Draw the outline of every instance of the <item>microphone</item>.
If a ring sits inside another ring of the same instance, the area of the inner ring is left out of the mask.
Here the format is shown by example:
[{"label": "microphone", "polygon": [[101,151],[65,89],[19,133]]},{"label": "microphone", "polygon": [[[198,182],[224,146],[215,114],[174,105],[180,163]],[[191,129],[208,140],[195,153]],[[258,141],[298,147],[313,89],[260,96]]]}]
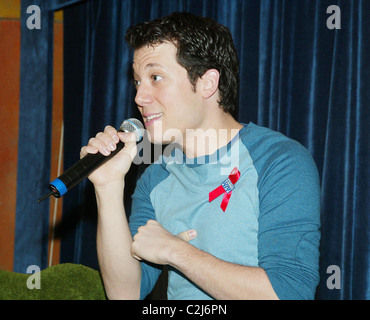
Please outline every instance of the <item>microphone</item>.
[{"label": "microphone", "polygon": [[[49,188],[50,192],[41,197],[37,202],[39,203],[52,195],[57,198],[59,198],[86,178],[92,172],[114,156],[124,147],[124,142],[119,141],[115,150],[111,152],[109,156],[105,156],[99,152],[96,154],[88,154],[81,159],[56,179],[49,183]],[[131,118],[123,121],[118,131],[131,133],[131,132],[135,134],[137,143],[143,138],[144,126],[138,119]]]}]

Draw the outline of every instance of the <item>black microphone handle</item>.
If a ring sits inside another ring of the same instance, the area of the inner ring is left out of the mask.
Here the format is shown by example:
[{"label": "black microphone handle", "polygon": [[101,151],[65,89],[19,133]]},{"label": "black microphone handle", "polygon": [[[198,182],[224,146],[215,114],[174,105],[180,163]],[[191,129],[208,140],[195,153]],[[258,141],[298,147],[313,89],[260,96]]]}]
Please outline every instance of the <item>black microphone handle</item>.
[{"label": "black microphone handle", "polygon": [[[99,152],[95,154],[88,154],[76,163],[57,178],[51,182],[50,181],[49,188],[50,192],[38,199],[39,203],[52,195],[57,198],[61,197],[68,191],[74,187],[91,174],[95,170],[116,155],[124,146],[124,142],[120,141],[116,145],[116,149],[107,156],[104,155]],[[135,134],[137,142],[143,138],[144,125],[139,120],[131,118],[124,121],[121,125],[118,131],[125,132],[131,132]]]},{"label": "black microphone handle", "polygon": [[124,142],[120,141],[116,145],[116,149],[110,153],[107,157],[99,152],[95,154],[88,154],[82,158],[76,163],[57,178],[63,182],[68,191],[74,187],[91,174],[95,170],[116,155],[124,146]]}]

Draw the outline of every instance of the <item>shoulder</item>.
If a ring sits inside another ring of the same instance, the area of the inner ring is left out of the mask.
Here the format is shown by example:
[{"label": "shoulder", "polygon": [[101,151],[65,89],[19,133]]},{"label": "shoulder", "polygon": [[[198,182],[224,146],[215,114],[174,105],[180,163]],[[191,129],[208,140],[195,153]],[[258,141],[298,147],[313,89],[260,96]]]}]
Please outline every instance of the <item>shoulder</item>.
[{"label": "shoulder", "polygon": [[277,157],[286,153],[287,152],[292,152],[300,156],[308,156],[309,154],[306,148],[296,141],[288,137],[281,133],[265,127],[259,126],[251,123],[244,129],[241,137],[242,141],[247,148],[257,156],[262,156],[263,153],[266,156],[270,156]]},{"label": "shoulder", "polygon": [[135,192],[142,190],[143,191],[144,191],[148,196],[151,192],[155,187],[169,176],[169,173],[164,164],[163,161],[159,160],[158,161],[148,166],[138,180]]},{"label": "shoulder", "polygon": [[259,194],[260,204],[260,216],[275,211],[279,208],[289,215],[295,215],[298,211],[302,214],[313,216],[317,219],[319,215],[320,183],[318,171],[315,163],[312,157],[306,148],[298,142],[270,129],[257,126],[252,124],[247,127],[248,129],[242,138],[245,145],[249,152],[258,176],[258,182],[257,186]]},{"label": "shoulder", "polygon": [[303,145],[279,132],[250,123],[241,137],[243,143],[248,150],[252,158],[260,179],[266,176],[271,176],[272,173],[276,174],[280,177],[288,172],[299,175],[302,174],[310,176],[314,179],[318,179],[318,175],[316,165],[311,155]]}]

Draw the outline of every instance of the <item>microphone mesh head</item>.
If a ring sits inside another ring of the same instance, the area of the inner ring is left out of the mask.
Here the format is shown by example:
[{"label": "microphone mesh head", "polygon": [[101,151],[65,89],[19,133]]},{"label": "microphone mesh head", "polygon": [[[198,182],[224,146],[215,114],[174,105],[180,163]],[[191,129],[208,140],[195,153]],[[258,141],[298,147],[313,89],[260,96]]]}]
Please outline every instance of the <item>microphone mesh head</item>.
[{"label": "microphone mesh head", "polygon": [[144,133],[144,127],[142,123],[138,120],[134,118],[132,118],[124,120],[120,127],[120,130],[124,132],[132,132],[134,133],[136,137],[136,141],[140,141],[143,137]]}]

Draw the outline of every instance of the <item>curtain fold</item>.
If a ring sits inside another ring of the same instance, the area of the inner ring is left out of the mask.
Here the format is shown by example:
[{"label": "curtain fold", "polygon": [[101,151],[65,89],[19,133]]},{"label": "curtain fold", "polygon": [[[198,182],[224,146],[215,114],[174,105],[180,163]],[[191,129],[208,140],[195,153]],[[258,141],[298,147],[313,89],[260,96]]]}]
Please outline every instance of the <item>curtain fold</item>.
[{"label": "curtain fold", "polygon": [[[65,154],[65,168],[69,167],[78,160],[80,148],[87,144],[88,140],[108,124],[118,128],[124,119],[133,116],[134,110],[131,106],[133,100],[128,76],[129,68],[129,52],[124,47],[124,33],[128,26],[131,8],[129,2],[115,1],[107,5],[102,1],[91,1],[64,9],[65,46],[65,107],[64,111],[65,125],[65,148],[70,151]],[[95,245],[96,231],[96,209],[95,198],[91,183],[85,181],[64,197],[63,223],[58,232],[63,234],[61,249],[61,261],[81,263],[98,269]]]},{"label": "curtain fold", "polygon": [[[370,172],[367,163],[369,162],[370,136],[367,124],[369,120],[370,94],[370,70],[369,65],[370,61],[369,50],[370,34],[369,29],[365,27],[370,20],[370,10],[369,3],[364,1],[355,1],[351,2],[341,1],[340,5],[342,14],[342,29],[336,33],[332,58],[331,79],[327,109],[326,125],[323,131],[326,138],[324,151],[322,174],[322,233],[321,266],[323,276],[329,264],[339,266],[342,274],[341,290],[333,290],[328,294],[333,299],[370,299],[370,294],[370,239],[369,216],[370,203],[368,199],[369,190]],[[322,281],[319,290],[319,297],[327,297],[326,284]]]},{"label": "curtain fold", "polygon": [[64,9],[69,6],[72,5],[79,3],[80,2],[87,1],[89,0],[41,0],[43,9],[46,10],[51,11],[55,11]]},{"label": "curtain fold", "polygon": [[41,30],[28,30],[26,23],[29,16],[26,12],[29,5],[37,5],[42,7],[42,2],[38,0],[21,0],[21,55],[19,119],[19,129],[17,175],[16,219],[13,270],[16,272],[25,273],[29,265],[36,265],[41,268],[45,268],[47,261],[47,251],[49,206],[47,202],[38,204],[37,200],[45,193],[45,181],[49,180],[50,172],[51,128],[52,92],[52,80],[53,18],[53,13],[48,11],[41,15]]},{"label": "curtain fold", "polygon": [[[89,138],[108,124],[119,126],[123,119],[138,115],[133,103],[134,92],[129,83],[131,55],[124,41],[124,34],[128,26],[171,13],[184,10],[212,17],[229,27],[234,37],[240,60],[241,79],[238,120],[242,122],[252,121],[279,131],[298,141],[308,148],[316,163],[321,177],[322,193],[322,229],[320,267],[321,280],[317,292],[317,299],[370,299],[370,244],[369,214],[370,174],[368,165],[370,158],[370,139],[368,125],[370,113],[370,2],[361,0],[346,1],[310,0],[281,1],[263,0],[201,0],[145,0],[139,1],[131,0],[113,1],[89,0],[70,5],[64,10],[65,63],[65,169],[77,161],[81,146],[85,145]],[[75,262],[98,268],[96,253],[96,210],[92,185],[86,181],[64,196],[63,223],[58,229],[62,240],[61,262]],[[333,4],[341,8],[341,29],[328,29],[326,23],[330,15],[325,12]],[[327,282],[329,275],[327,270],[332,264],[340,268],[340,289],[328,289]],[[128,189],[125,198],[128,204],[137,178],[145,166],[133,166],[127,181]],[[40,168],[47,177],[47,161]],[[17,204],[17,217],[23,209]],[[57,6],[64,1],[54,1]],[[26,226],[20,224],[19,232]],[[21,158],[21,166],[27,166]]]},{"label": "curtain fold", "polygon": [[[16,272],[25,273],[29,265],[36,265],[43,270],[47,265],[49,221],[49,204],[47,200],[39,204],[35,201],[45,193],[47,184],[50,178],[51,127],[52,101],[53,55],[53,31],[54,11],[84,0],[21,0],[21,63],[19,118],[19,129],[17,177],[16,220],[13,269]],[[29,29],[26,22],[34,12],[27,13],[27,9],[32,5],[40,7],[41,29]]]},{"label": "curtain fold", "polygon": [[[314,158],[319,170],[322,186],[322,230],[320,271],[321,279],[316,298],[325,299],[370,299],[369,284],[370,279],[369,212],[370,203],[366,198],[369,193],[369,168],[363,164],[369,160],[370,136],[365,121],[369,121],[370,93],[369,47],[370,33],[365,27],[370,20],[370,5],[364,1],[280,1],[261,1],[259,58],[258,123],[279,131],[300,142],[308,148]],[[334,4],[341,9],[341,29],[327,29],[326,22],[329,16],[325,9]],[[340,268],[341,289],[328,289],[327,280],[331,273],[326,271],[331,264]],[[241,112],[248,113],[248,108]]]}]

